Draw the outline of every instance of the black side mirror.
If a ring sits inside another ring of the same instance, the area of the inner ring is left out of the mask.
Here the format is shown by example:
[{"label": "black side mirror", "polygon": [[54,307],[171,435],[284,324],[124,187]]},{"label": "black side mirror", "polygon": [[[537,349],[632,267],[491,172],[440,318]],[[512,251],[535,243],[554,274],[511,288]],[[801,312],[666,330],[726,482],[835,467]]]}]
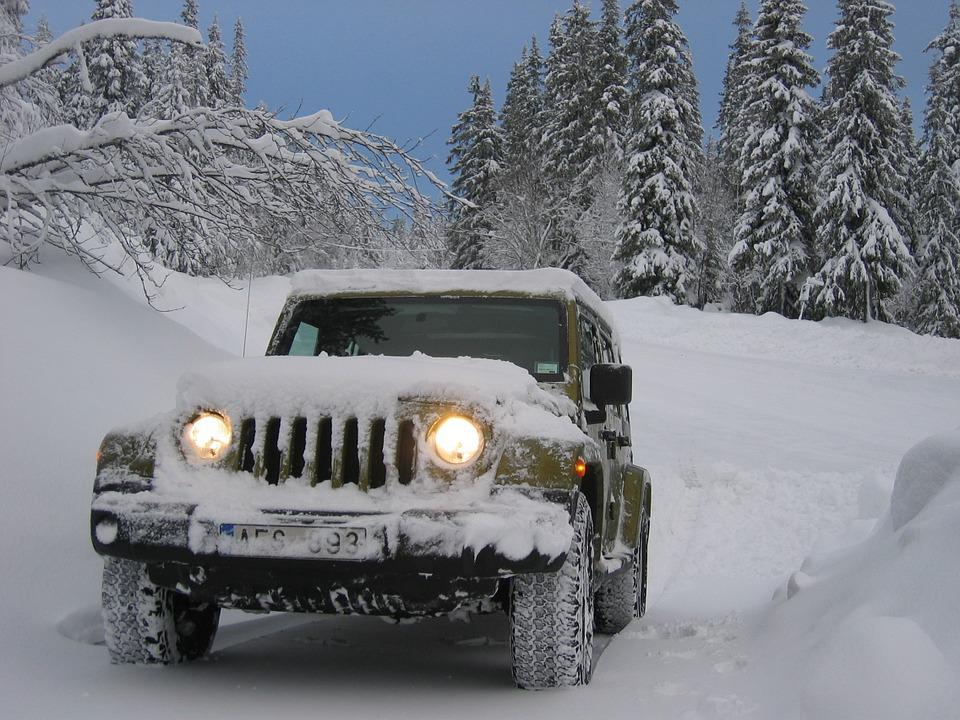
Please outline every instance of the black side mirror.
[{"label": "black side mirror", "polygon": [[611,364],[596,364],[591,367],[590,374],[590,399],[599,407],[610,405],[625,405],[631,402],[632,396],[632,369],[629,365]]}]

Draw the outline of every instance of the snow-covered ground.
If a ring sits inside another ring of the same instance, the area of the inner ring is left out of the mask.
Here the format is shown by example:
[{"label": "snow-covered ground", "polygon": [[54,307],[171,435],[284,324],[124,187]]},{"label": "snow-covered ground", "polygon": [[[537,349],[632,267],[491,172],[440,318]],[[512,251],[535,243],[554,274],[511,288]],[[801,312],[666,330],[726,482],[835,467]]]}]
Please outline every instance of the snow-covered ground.
[{"label": "snow-covered ground", "polygon": [[[110,666],[98,626],[99,561],[88,544],[87,511],[97,445],[105,430],[173,406],[176,378],[188,366],[240,353],[247,294],[213,281],[170,276],[156,302],[166,313],[144,307],[138,283],[97,279],[51,253],[33,274],[0,267],[0,445],[4,487],[0,512],[0,715],[11,718],[197,717],[264,718],[323,714],[330,717],[566,717],[729,718],[956,718],[960,691],[960,449],[960,342],[917,337],[899,328],[838,321],[816,323],[704,313],[648,299],[611,303],[636,380],[633,416],[636,458],[654,472],[655,494],[649,615],[614,638],[597,638],[602,652],[589,688],[528,694],[511,687],[505,619],[493,616],[466,623],[437,620],[395,627],[374,619],[230,615],[209,661],[163,670]],[[289,283],[280,277],[253,283],[247,354],[261,354]],[[911,454],[897,479],[895,513],[887,512],[900,458],[926,436],[952,431]]]}]

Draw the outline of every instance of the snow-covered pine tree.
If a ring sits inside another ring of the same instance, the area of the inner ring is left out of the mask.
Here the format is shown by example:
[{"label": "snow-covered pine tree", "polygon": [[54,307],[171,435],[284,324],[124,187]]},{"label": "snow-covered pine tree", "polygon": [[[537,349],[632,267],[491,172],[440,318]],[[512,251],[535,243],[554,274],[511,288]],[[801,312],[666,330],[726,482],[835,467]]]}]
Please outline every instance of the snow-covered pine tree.
[{"label": "snow-covered pine tree", "polygon": [[918,255],[918,232],[916,214],[917,199],[913,179],[916,174],[920,159],[920,148],[914,128],[914,117],[910,98],[904,97],[901,102],[901,122],[902,134],[898,149],[900,157],[897,161],[900,172],[907,179],[894,216],[900,225],[909,251],[915,259]]},{"label": "snow-covered pine tree", "polygon": [[960,167],[960,7],[953,1],[948,26],[927,48],[939,52],[931,67],[927,106],[924,123],[924,151],[919,168],[917,220],[920,229],[919,276],[914,324],[918,332],[960,339],[960,179],[954,169]]},{"label": "snow-covered pine tree", "polygon": [[883,0],[840,0],[840,16],[827,44],[834,51],[827,68],[824,151],[819,183],[824,197],[815,214],[816,243],[825,260],[821,270],[804,285],[801,302],[815,312],[866,320],[893,320],[892,304],[911,268],[910,241],[899,214],[904,205],[908,180],[898,163],[904,158],[902,109],[896,93],[904,81],[894,73],[899,56],[893,51],[892,6]]},{"label": "snow-covered pine tree", "polygon": [[242,20],[238,17],[235,22],[234,29],[234,37],[232,55],[230,66],[230,85],[232,93],[232,104],[240,107],[244,107],[244,98],[248,76],[248,68],[246,60],[247,54],[245,43],[245,35]]},{"label": "snow-covered pine tree", "polygon": [[[183,84],[183,97],[188,108],[209,106],[207,80],[204,70],[204,59],[205,51],[197,48],[181,45],[174,47],[173,60],[180,63],[180,77]],[[199,12],[197,0],[184,0],[183,8],[180,16],[183,24],[194,29],[199,29]]]},{"label": "snow-covered pine tree", "polygon": [[185,76],[191,72],[186,53],[179,43],[170,43],[169,51],[164,51],[160,43],[150,43],[145,46],[145,64],[152,68],[151,85],[151,100],[145,105],[143,115],[160,119],[168,119],[178,116],[190,108],[187,92],[184,82]]},{"label": "snow-covered pine tree", "polygon": [[143,49],[143,65],[144,73],[148,81],[147,99],[144,105],[143,114],[148,116],[152,115],[152,110],[156,105],[156,99],[168,83],[167,79],[170,63],[170,55],[163,42],[154,38],[144,40]]},{"label": "snow-covered pine tree", "polygon": [[500,116],[503,133],[504,158],[502,171],[498,178],[497,202],[485,212],[491,228],[485,247],[485,262],[489,267],[501,269],[524,269],[541,267],[551,263],[549,247],[556,221],[544,181],[540,153],[541,123],[543,119],[543,61],[535,35],[529,45],[524,47],[518,62],[513,66]]},{"label": "snow-covered pine tree", "polygon": [[208,29],[208,43],[204,49],[203,62],[206,77],[207,95],[207,106],[215,108],[219,108],[232,103],[232,94],[230,83],[226,70],[226,62],[218,18],[215,14],[213,19]]},{"label": "snow-covered pine tree", "polygon": [[[593,147],[585,173],[587,177],[596,178],[605,164],[620,164],[623,158],[623,139],[628,117],[626,66],[626,55],[623,49],[620,6],[618,0],[603,0],[601,20],[597,28],[596,68],[594,74],[592,109],[593,113],[590,125],[590,140]],[[598,162],[601,167],[591,167]]]},{"label": "snow-covered pine tree", "polygon": [[[65,114],[68,121],[80,128],[92,127],[101,117],[112,112],[123,112],[132,117],[136,117],[142,108],[149,90],[149,83],[143,70],[140,54],[135,40],[122,37],[113,37],[87,43],[84,47],[84,59],[76,59],[64,75],[63,88]],[[132,5],[130,0],[97,0],[92,20],[132,17]],[[85,88],[82,78],[83,70],[80,64],[84,62],[90,88]]]},{"label": "snow-covered pine tree", "polygon": [[694,301],[695,307],[702,308],[707,304],[722,301],[726,287],[730,287],[736,302],[736,290],[740,285],[729,271],[727,259],[732,246],[731,241],[736,220],[736,214],[725,172],[725,167],[720,155],[718,141],[709,137],[704,148],[704,164],[696,190],[700,213],[698,229],[702,242],[702,254],[696,264]]},{"label": "snow-covered pine tree", "polygon": [[921,174],[919,215],[925,242],[919,258],[920,269],[917,290],[917,306],[914,327],[920,333],[960,339],[960,223],[957,218],[960,205],[960,192],[955,175],[945,161],[949,154],[946,135],[938,132],[932,138],[925,152]]},{"label": "snow-covered pine tree", "polygon": [[594,77],[598,62],[598,44],[597,27],[590,17],[590,8],[576,0],[564,15],[556,17],[550,29],[551,51],[546,61],[544,116],[540,153],[543,161],[544,178],[554,219],[551,246],[552,264],[574,271],[590,283],[589,260],[582,240],[579,226],[582,216],[592,205],[596,190],[596,184],[603,167],[601,159],[602,143],[592,134],[595,103],[599,101]]},{"label": "snow-covered pine tree", "polygon": [[515,168],[527,168],[538,157],[543,106],[543,61],[535,35],[529,47],[524,47],[519,61],[513,66],[500,116],[500,120],[503,131],[505,164],[512,173]]},{"label": "snow-covered pine tree", "polygon": [[[63,109],[59,89],[61,84],[62,68],[61,64],[52,64],[39,71],[27,81],[23,83],[20,89],[23,94],[36,109],[37,118],[42,126],[56,125],[63,122]],[[38,49],[48,44],[52,39],[52,33],[45,15],[40,16],[32,41],[32,49]]]},{"label": "snow-covered pine tree", "polygon": [[734,196],[739,196],[741,174],[738,165],[741,151],[746,143],[748,129],[743,114],[749,92],[747,88],[748,72],[747,61],[750,53],[753,34],[753,24],[746,2],[742,0],[733,24],[737,31],[736,38],[731,46],[722,86],[717,127],[720,133],[718,145],[719,156]]},{"label": "snow-covered pine tree", "polygon": [[597,32],[588,7],[577,0],[564,15],[555,19],[550,32],[551,51],[546,61],[545,94],[545,116],[541,146],[545,172],[554,192],[573,199],[582,208],[588,207],[590,199],[590,172],[596,170],[593,161],[595,150],[590,143],[591,134],[593,77],[597,54]]},{"label": "snow-covered pine tree", "polygon": [[758,315],[772,310],[790,318],[798,316],[800,291],[811,270],[816,176],[817,106],[807,90],[819,84],[819,76],[807,51],[813,39],[801,28],[806,9],[802,0],[762,0],[746,65],[752,96],[741,98],[746,102],[740,114],[748,131],[738,164],[741,169],[744,206],[735,229],[735,244],[728,258],[734,271],[748,273],[754,310]]},{"label": "snow-covered pine tree", "polygon": [[458,269],[477,269],[485,266],[484,246],[490,233],[490,222],[484,214],[496,201],[497,181],[503,160],[503,140],[501,130],[496,123],[496,115],[489,80],[481,84],[479,77],[472,76],[468,87],[473,101],[469,109],[459,114],[448,143],[451,149],[447,161],[454,177],[452,187],[454,194],[469,204],[452,201],[450,209],[452,214],[451,241],[454,256],[452,266]]},{"label": "snow-covered pine tree", "polygon": [[686,38],[674,20],[677,10],[676,0],[637,0],[626,11],[625,37],[629,65],[630,119],[626,140],[626,165],[619,202],[621,222],[617,232],[616,258],[623,266],[616,280],[619,296],[664,295],[679,303],[688,303],[694,290],[690,278],[697,260],[703,253],[703,244],[696,232],[697,203],[692,190],[702,165],[702,131],[697,85]]}]

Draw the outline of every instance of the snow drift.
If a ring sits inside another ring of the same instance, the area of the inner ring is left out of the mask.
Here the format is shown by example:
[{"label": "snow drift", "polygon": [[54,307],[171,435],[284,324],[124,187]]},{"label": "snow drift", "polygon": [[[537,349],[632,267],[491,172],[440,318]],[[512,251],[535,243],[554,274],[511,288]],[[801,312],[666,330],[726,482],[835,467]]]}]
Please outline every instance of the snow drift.
[{"label": "snow drift", "polygon": [[904,456],[897,473],[889,512],[868,540],[851,548],[809,558],[788,585],[784,598],[771,614],[768,631],[762,642],[774,663],[799,680],[800,706],[784,712],[783,717],[822,717],[871,720],[914,718],[955,718],[960,694],[957,681],[960,676],[960,562],[960,433],[960,429],[929,438],[914,447]]}]

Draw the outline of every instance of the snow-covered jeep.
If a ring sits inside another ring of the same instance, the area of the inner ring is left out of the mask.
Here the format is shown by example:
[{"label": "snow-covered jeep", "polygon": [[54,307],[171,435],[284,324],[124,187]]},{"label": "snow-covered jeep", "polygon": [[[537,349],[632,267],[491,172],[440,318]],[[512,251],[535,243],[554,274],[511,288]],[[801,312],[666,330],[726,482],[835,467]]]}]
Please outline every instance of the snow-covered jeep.
[{"label": "snow-covered jeep", "polygon": [[514,680],[523,688],[585,684],[591,677],[593,632],[616,633],[644,611],[651,489],[648,472],[632,464],[628,405],[632,386],[631,368],[621,364],[616,334],[602,301],[573,274],[558,269],[523,272],[451,271],[394,272],[308,271],[297,274],[265,356],[220,363],[181,377],[175,411],[107,435],[100,449],[90,523],[94,548],[105,557],[102,596],[107,645],[114,663],[168,663],[198,658],[210,650],[221,608],[416,617],[462,612],[506,611],[509,616]]}]

